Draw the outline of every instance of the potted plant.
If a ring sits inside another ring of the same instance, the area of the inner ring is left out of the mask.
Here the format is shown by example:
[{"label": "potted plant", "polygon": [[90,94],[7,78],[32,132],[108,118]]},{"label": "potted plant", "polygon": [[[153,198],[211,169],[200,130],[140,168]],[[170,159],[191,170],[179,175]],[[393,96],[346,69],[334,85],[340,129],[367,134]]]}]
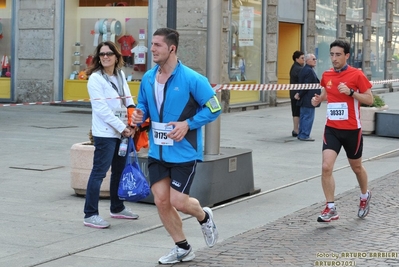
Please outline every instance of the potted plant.
[{"label": "potted plant", "polygon": [[[86,193],[87,184],[90,174],[92,168],[94,151],[94,142],[92,134],[90,129],[89,136],[89,141],[78,143],[73,144],[70,150],[71,174],[71,186],[74,190],[77,195],[84,196]],[[109,197],[110,177],[110,171],[108,171],[106,177],[104,179],[100,189],[100,197]]]},{"label": "potted plant", "polygon": [[373,95],[374,99],[373,104],[369,106],[367,105],[361,104],[360,111],[360,116],[362,128],[362,133],[366,135],[369,135],[374,133],[375,129],[375,114],[378,110],[379,111],[388,109],[388,106],[386,105],[384,100],[378,95]]}]

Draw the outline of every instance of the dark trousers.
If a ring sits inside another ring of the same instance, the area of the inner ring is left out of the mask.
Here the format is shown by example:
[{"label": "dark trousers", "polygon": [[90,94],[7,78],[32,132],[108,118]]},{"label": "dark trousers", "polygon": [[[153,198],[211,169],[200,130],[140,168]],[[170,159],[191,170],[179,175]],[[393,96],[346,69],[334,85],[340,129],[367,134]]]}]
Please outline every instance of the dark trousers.
[{"label": "dark trousers", "polygon": [[300,109],[300,113],[299,130],[298,138],[301,139],[306,139],[310,137],[310,135],[312,128],[315,115],[315,108],[307,107],[302,107],[301,105]]},{"label": "dark trousers", "polygon": [[121,212],[125,208],[122,200],[119,199],[118,194],[118,190],[120,178],[126,163],[126,156],[122,157],[118,156],[118,152],[120,141],[118,138],[112,138],[94,137],[95,148],[93,160],[93,167],[88,182],[86,192],[86,198],[84,208],[85,218],[87,218],[99,214],[98,205],[101,185],[110,167],[111,167],[110,187],[110,212],[115,213]]}]

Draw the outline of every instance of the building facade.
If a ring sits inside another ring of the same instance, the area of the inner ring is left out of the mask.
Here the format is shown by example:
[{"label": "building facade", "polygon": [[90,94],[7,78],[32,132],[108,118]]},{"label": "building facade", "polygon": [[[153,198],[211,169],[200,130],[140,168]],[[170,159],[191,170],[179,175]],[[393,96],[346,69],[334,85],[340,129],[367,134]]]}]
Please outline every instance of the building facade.
[{"label": "building facade", "polygon": [[[0,102],[25,102],[71,100],[87,98],[86,80],[80,78],[79,73],[87,67],[96,44],[102,40],[112,40],[121,45],[130,45],[137,48],[136,53],[126,54],[124,71],[128,77],[132,92],[136,89],[144,72],[152,67],[150,45],[152,32],[157,28],[167,26],[168,9],[166,0],[132,0],[124,2],[112,2],[96,0],[0,0],[0,54],[2,58],[2,74],[0,80]],[[292,63],[292,55],[295,50],[301,50],[307,53],[314,53],[318,59],[316,72],[320,77],[323,71],[331,67],[329,56],[329,44],[336,39],[347,39],[351,45],[350,65],[361,68],[370,80],[385,80],[399,77],[399,0],[218,0],[222,6],[220,17],[222,25],[221,31],[220,83],[289,84],[289,69]],[[177,12],[176,28],[182,34],[178,57],[186,64],[206,76],[207,32],[208,26],[207,9],[207,0],[176,1]],[[247,106],[274,106],[279,98],[288,98],[288,91],[224,91],[221,97],[226,106],[240,105]],[[389,84],[380,87],[393,86]]]}]

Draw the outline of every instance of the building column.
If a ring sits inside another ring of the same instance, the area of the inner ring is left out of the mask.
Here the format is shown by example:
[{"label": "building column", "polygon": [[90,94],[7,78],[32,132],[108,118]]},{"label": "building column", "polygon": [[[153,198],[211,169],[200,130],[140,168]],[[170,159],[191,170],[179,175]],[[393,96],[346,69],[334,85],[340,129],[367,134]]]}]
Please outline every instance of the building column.
[{"label": "building column", "polygon": [[[279,25],[277,8],[278,6],[278,1],[272,0],[267,0],[266,27],[266,33],[264,39],[265,41],[264,48],[266,52],[264,61],[265,71],[265,83],[272,84],[277,84],[277,75],[278,37],[278,27]],[[268,91],[268,100],[270,106],[277,106],[277,95],[276,91]]]},{"label": "building column", "polygon": [[52,101],[56,99],[60,99],[59,92],[59,81],[62,81],[62,66],[60,70],[60,51],[63,51],[63,26],[62,21],[63,0],[53,0],[31,1],[15,0],[15,9],[12,14],[16,16],[13,35],[14,51],[14,67],[13,87],[16,102]]}]

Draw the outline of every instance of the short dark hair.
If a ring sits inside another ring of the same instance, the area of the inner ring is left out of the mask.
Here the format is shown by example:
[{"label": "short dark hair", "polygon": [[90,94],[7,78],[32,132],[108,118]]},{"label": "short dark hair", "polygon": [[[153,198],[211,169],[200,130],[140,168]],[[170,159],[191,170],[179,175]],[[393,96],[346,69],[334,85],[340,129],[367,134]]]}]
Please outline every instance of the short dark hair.
[{"label": "short dark hair", "polygon": [[169,28],[159,28],[154,32],[153,36],[164,36],[164,40],[165,42],[168,46],[169,47],[172,45],[176,46],[176,52],[178,47],[179,41],[179,34],[176,30]]},{"label": "short dark hair", "polygon": [[330,44],[330,50],[333,47],[340,47],[344,49],[344,53],[346,54],[349,54],[350,52],[350,46],[349,42],[348,42],[344,40],[336,40]]},{"label": "short dark hair", "polygon": [[293,61],[297,61],[295,60],[297,59],[303,55],[304,55],[304,52],[298,50],[294,52],[292,57]]}]

